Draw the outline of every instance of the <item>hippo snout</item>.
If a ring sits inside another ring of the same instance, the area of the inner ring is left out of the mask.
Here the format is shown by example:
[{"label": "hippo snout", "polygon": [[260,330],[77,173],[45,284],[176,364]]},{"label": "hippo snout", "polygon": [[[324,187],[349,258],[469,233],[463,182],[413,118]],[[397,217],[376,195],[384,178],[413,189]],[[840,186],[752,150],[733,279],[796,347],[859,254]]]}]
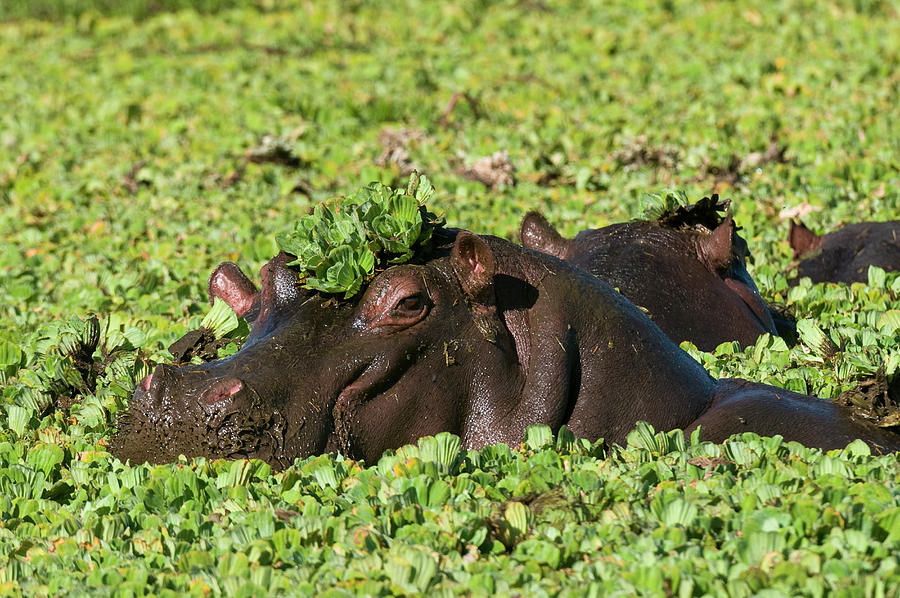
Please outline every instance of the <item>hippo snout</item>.
[{"label": "hippo snout", "polygon": [[137,463],[142,461],[163,462],[174,460],[180,453],[216,458],[241,458],[255,456],[283,466],[290,461],[283,455],[288,425],[280,410],[270,405],[264,406],[257,391],[248,381],[226,372],[199,366],[175,367],[161,363],[139,382],[130,403],[130,410],[119,418],[118,430],[111,443],[117,455]]},{"label": "hippo snout", "polygon": [[179,369],[169,365],[161,364],[155,367],[153,372],[142,379],[135,390],[134,398],[147,402],[155,406],[159,406],[167,401],[167,394],[172,389],[181,383],[183,376]]}]

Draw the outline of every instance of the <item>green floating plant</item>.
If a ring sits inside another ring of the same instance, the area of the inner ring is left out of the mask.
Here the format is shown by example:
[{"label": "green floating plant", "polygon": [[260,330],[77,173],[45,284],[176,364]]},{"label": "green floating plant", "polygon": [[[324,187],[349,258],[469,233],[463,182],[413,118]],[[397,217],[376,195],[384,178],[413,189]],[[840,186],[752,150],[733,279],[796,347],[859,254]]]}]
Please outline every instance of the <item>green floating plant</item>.
[{"label": "green floating plant", "polygon": [[434,189],[426,177],[413,173],[406,189],[395,189],[376,182],[370,183],[346,197],[331,199],[319,204],[312,214],[297,221],[293,231],[279,235],[276,239],[280,249],[298,258],[288,264],[298,266],[304,271],[301,275],[305,287],[328,293],[343,293],[345,299],[353,298],[375,271],[391,264],[405,263],[413,257],[416,249],[423,246],[430,240],[433,229],[444,224],[443,218],[427,211],[425,203],[434,194]]},{"label": "green floating plant", "polygon": [[690,201],[683,190],[667,189],[660,193],[654,194],[649,193],[644,195],[639,201],[638,210],[639,218],[650,221],[654,220],[658,220],[665,215],[674,212],[678,209],[690,205]]}]

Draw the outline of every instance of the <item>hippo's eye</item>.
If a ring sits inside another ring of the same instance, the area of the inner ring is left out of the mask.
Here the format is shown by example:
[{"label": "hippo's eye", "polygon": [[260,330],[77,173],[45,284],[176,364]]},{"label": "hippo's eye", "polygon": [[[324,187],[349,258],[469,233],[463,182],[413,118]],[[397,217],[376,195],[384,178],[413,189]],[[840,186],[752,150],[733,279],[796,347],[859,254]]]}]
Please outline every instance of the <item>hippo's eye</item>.
[{"label": "hippo's eye", "polygon": [[400,300],[395,307],[394,311],[404,315],[418,314],[424,308],[425,304],[423,298],[419,295],[411,295]]},{"label": "hippo's eye", "polygon": [[358,319],[355,325],[365,330],[382,330],[386,332],[397,331],[413,326],[425,318],[433,305],[420,275],[410,276],[401,269],[393,276],[382,279],[383,286],[370,287],[360,305]]}]

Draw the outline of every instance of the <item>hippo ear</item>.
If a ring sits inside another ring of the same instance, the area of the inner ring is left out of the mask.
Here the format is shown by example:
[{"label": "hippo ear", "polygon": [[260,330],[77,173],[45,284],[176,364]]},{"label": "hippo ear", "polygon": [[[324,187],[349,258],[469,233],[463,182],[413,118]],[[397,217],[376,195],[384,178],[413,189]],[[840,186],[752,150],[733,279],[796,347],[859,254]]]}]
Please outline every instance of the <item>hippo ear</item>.
[{"label": "hippo ear", "polygon": [[479,236],[466,231],[461,231],[457,236],[451,254],[451,263],[454,271],[467,295],[479,303],[493,304],[493,279],[495,272],[495,260],[493,252]]},{"label": "hippo ear", "polygon": [[732,217],[730,213],[711,233],[699,236],[697,245],[698,257],[703,264],[713,273],[718,273],[728,269],[734,259],[733,246],[733,237],[734,227]]},{"label": "hippo ear", "polygon": [[789,242],[794,254],[794,259],[804,254],[820,248],[824,239],[817,235],[801,223],[797,224],[791,219],[790,224]]},{"label": "hippo ear", "polygon": [[552,226],[542,214],[536,211],[531,211],[525,215],[521,223],[519,232],[521,244],[527,248],[542,252],[563,259],[568,248],[569,241],[560,235],[556,229]]},{"label": "hippo ear", "polygon": [[211,304],[217,296],[224,300],[235,312],[239,317],[244,316],[250,309],[258,293],[256,287],[243,273],[237,265],[231,262],[223,262],[214,270],[209,279],[207,288]]}]

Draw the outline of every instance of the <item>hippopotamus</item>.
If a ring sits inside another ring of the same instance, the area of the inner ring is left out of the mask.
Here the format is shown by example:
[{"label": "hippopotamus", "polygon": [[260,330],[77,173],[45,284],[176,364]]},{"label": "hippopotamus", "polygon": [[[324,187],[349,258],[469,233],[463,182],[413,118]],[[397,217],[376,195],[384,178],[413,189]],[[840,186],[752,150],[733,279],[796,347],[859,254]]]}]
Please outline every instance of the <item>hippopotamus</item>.
[{"label": "hippopotamus", "polygon": [[658,221],[637,220],[579,232],[573,239],[563,238],[541,214],[533,211],[525,216],[520,226],[520,239],[524,246],[564,259],[604,280],[647,313],[654,322],[675,342],[689,341],[702,350],[711,351],[723,342],[736,341],[745,346],[754,344],[759,336],[765,333],[776,335],[791,328],[791,322],[779,317],[777,322],[746,269],[747,243],[737,232],[732,216],[720,217],[717,212],[728,205],[714,197],[680,209]]},{"label": "hippopotamus", "polygon": [[477,448],[496,443],[519,444],[528,425],[545,424],[556,430],[564,425],[578,436],[621,443],[640,419],[660,429],[701,430],[703,439],[719,442],[736,433],[750,431],[831,449],[861,437],[879,452],[900,450],[897,437],[855,419],[831,402],[739,379],[715,380],[638,308],[601,280],[570,263],[493,237],[442,228],[435,230],[430,249],[406,264],[391,266],[375,275],[360,294],[348,300],[304,288],[288,254],[280,253],[260,269],[260,290],[232,263],[221,264],[210,276],[209,290],[251,321],[250,333],[240,350],[230,357],[198,365],[159,365],[138,384],[109,447],[122,460],[168,462],[181,455],[217,458],[259,458],[281,468],[300,457],[334,451],[371,462],[387,450],[445,430],[460,436],[463,448]]},{"label": "hippopotamus", "polygon": [[849,224],[828,234],[817,235],[804,225],[791,220],[789,239],[795,260],[799,260],[797,277],[791,281],[795,285],[802,277],[808,277],[814,282],[838,282],[847,283],[867,281],[868,266],[873,265],[888,271],[900,270],[900,221],[870,222]]}]

